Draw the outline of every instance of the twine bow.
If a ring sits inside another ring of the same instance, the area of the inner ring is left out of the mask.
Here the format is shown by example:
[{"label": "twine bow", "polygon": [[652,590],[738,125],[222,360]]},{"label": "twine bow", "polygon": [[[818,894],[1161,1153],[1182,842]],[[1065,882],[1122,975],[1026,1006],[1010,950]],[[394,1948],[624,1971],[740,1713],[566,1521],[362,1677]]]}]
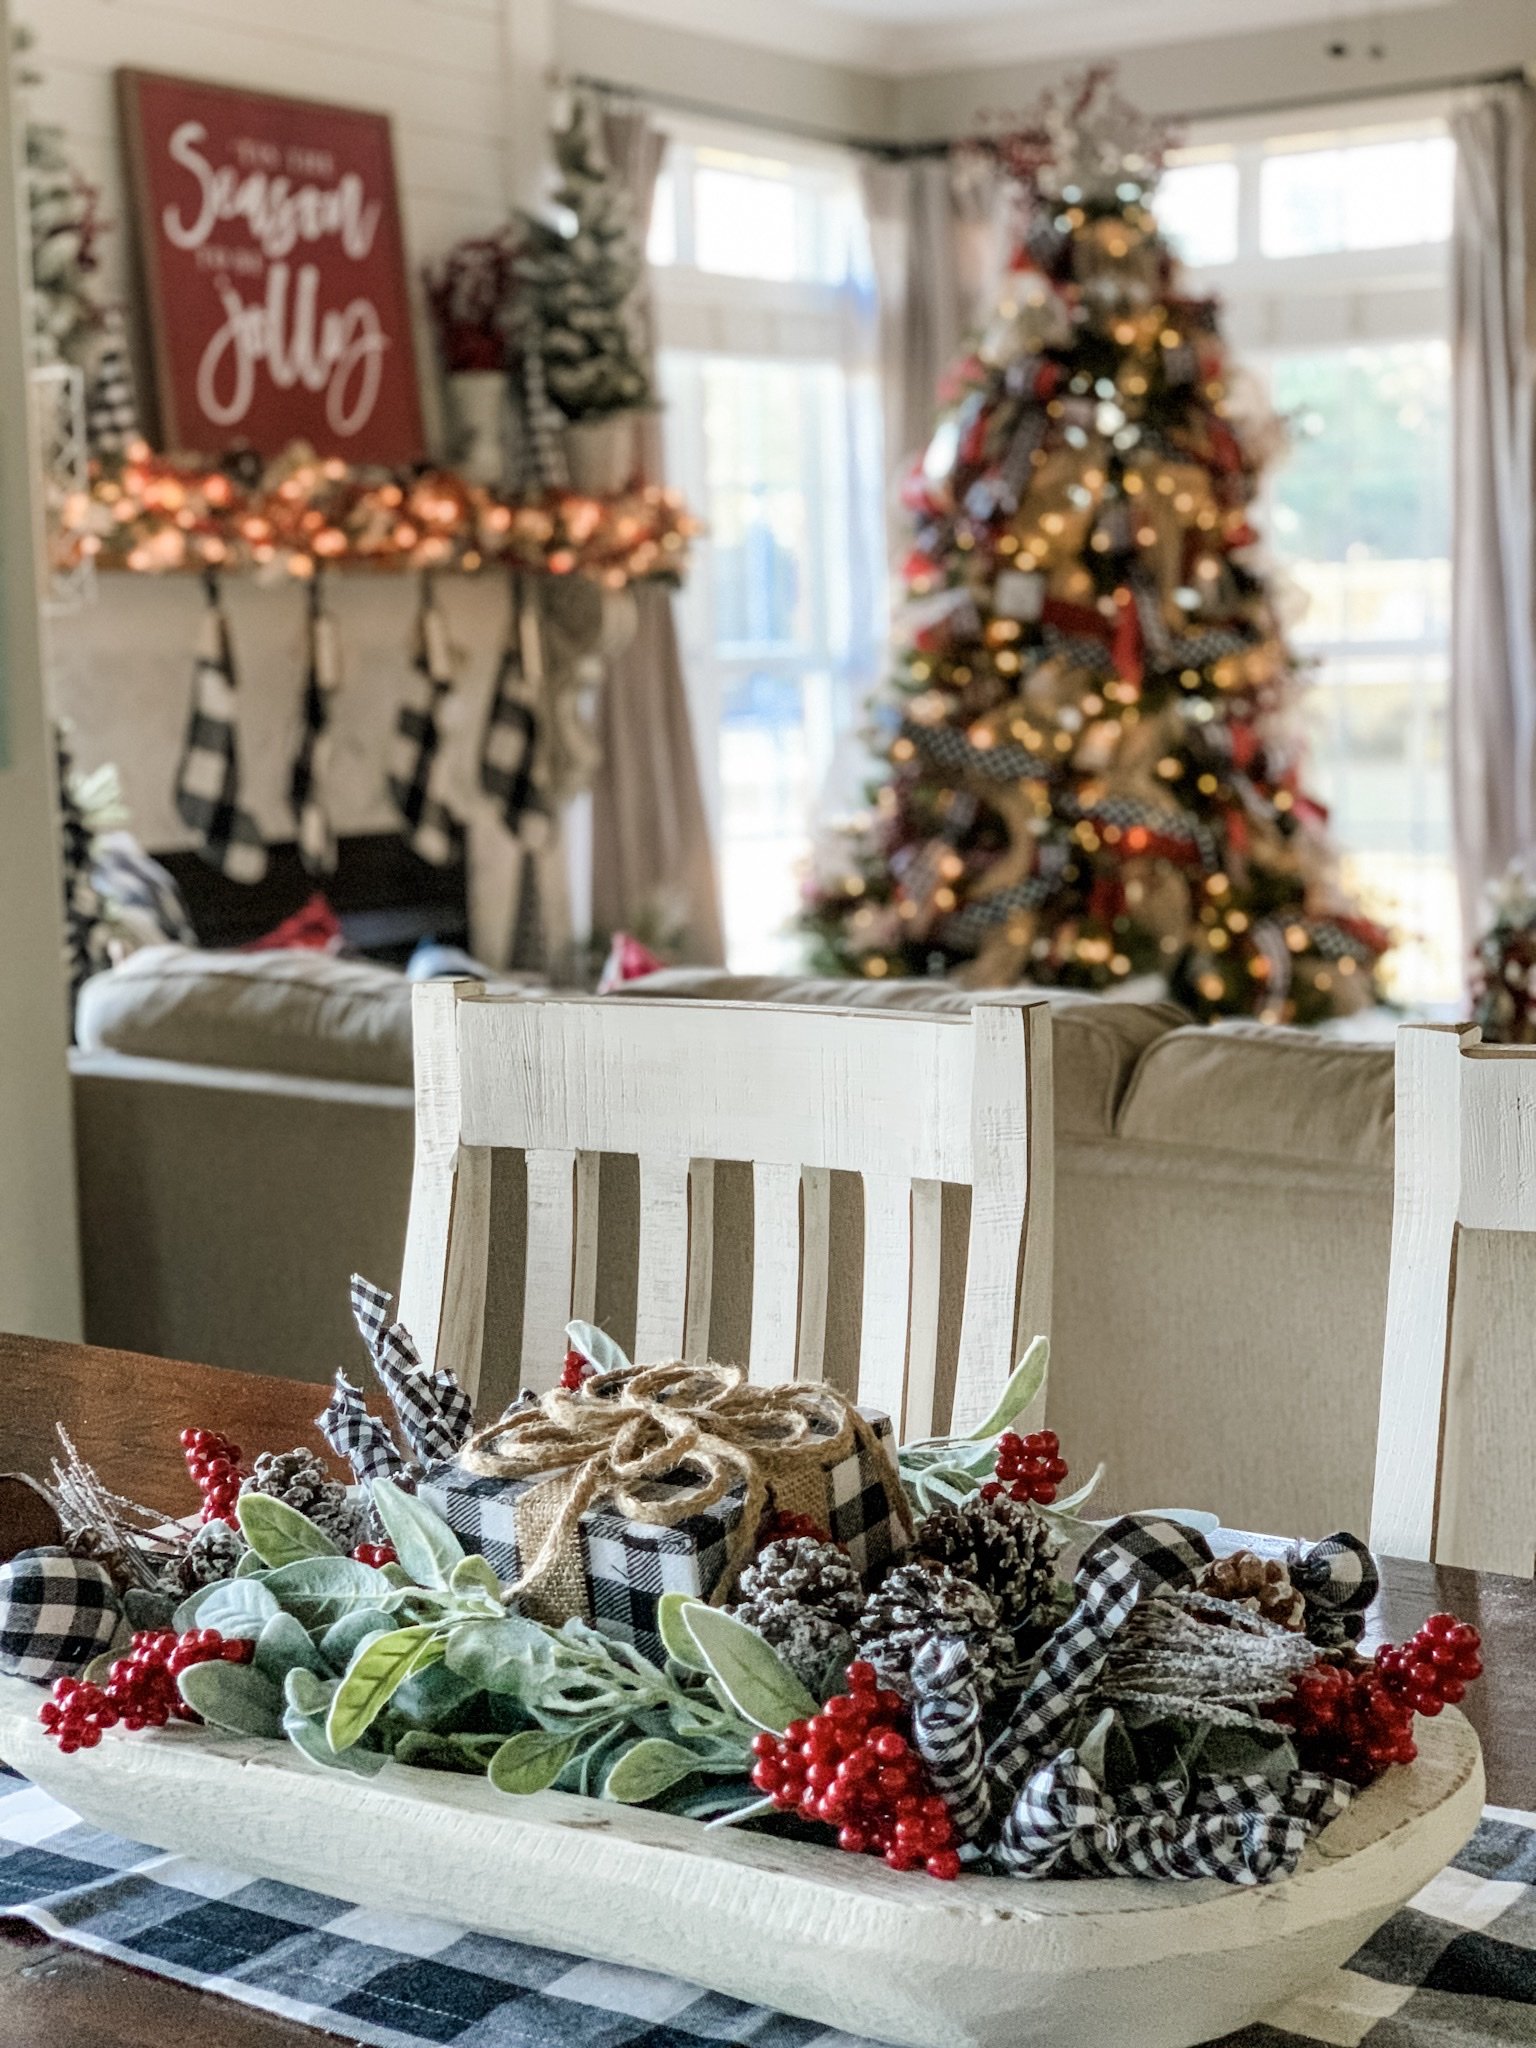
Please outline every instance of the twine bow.
[{"label": "twine bow", "polygon": [[474,1434],[459,1453],[460,1467],[478,1476],[515,1480],[545,1479],[519,1503],[519,1522],[530,1508],[533,1522],[551,1516],[531,1560],[509,1591],[522,1594],[546,1578],[563,1557],[582,1514],[603,1498],[627,1521],[673,1526],[744,1487],[744,1508],[727,1547],[727,1564],[711,1599],[724,1600],[749,1553],[770,1492],[824,1470],[857,1446],[873,1457],[893,1516],[910,1535],[913,1521],[896,1470],[866,1418],[838,1391],[822,1384],[752,1386],[738,1367],[673,1362],[600,1374],[575,1391],[557,1388]]}]

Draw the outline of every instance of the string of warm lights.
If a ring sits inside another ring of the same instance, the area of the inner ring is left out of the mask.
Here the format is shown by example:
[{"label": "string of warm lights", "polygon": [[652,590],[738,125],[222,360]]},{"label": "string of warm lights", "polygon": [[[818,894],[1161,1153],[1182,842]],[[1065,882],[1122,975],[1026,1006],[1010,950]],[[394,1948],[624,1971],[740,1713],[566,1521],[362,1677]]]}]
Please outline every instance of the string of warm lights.
[{"label": "string of warm lights", "polygon": [[89,558],[102,567],[149,574],[208,569],[263,572],[307,579],[322,567],[392,570],[450,569],[470,572],[501,565],[554,576],[583,575],[612,590],[645,579],[681,580],[690,540],[700,529],[676,493],[644,484],[610,498],[557,490],[530,500],[503,496],[445,470],[398,472],[357,469],[298,446],[261,470],[236,461],[210,467],[174,462],[137,444],[121,463],[96,471],[87,490],[70,494],[57,509],[55,551],[63,567]]}]

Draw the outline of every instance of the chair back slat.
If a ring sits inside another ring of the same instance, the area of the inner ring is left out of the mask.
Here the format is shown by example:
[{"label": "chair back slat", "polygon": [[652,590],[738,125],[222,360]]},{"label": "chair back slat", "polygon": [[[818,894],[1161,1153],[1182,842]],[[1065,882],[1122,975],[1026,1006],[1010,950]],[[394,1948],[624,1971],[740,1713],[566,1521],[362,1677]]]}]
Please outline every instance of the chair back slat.
[{"label": "chair back slat", "polygon": [[710,1331],[714,1276],[715,1211],[715,1161],[700,1158],[691,1163],[687,1291],[687,1302],[683,1356],[690,1361],[707,1361],[710,1355]]},{"label": "chair back slat", "polygon": [[891,1175],[870,1173],[863,1180],[864,1241],[858,1390],[860,1401],[889,1413],[900,1434],[905,1391],[907,1327],[911,1279],[911,1182]]},{"label": "chair back slat", "polygon": [[[631,1155],[638,1166],[638,1226],[633,1239],[634,1329],[612,1331],[639,1361],[720,1355],[715,1320],[745,1329],[748,1371],[762,1384],[846,1373],[830,1349],[852,1326],[840,1298],[859,1288],[858,1399],[886,1410],[908,1435],[939,1427],[942,1221],[947,1184],[971,1188],[971,1220],[953,1426],[966,1427],[994,1400],[1025,1340],[1048,1326],[1050,1209],[1049,1011],[1020,996],[981,998],[968,1014],[830,1009],[655,999],[512,998],[461,983],[418,988],[418,1158],[406,1261],[407,1285],[430,1335],[422,1353],[476,1385],[488,1242],[489,1153],[499,1147],[523,1152],[527,1190],[520,1384],[541,1391],[558,1379],[571,1315],[592,1319],[601,1299],[623,1298],[624,1215],[603,1216],[599,1189],[609,1155]],[[738,1205],[724,1162],[751,1169],[750,1293],[737,1284],[748,1232],[716,1228]],[[856,1175],[863,1206],[862,1272],[845,1240],[834,1176]]]},{"label": "chair back slat", "polygon": [[639,1160],[639,1224],[635,1343],[634,1356],[640,1362],[662,1362],[681,1357],[684,1349],[688,1273],[689,1197],[689,1163],[687,1157],[643,1153]]},{"label": "chair back slat", "polygon": [[798,1346],[798,1378],[813,1382],[825,1378],[825,1366],[831,1237],[831,1172],[826,1167],[805,1167],[800,1178],[801,1222],[801,1265]]},{"label": "chair back slat", "polygon": [[1409,1025],[1399,1031],[1396,1044],[1395,1199],[1371,1531],[1371,1544],[1392,1554],[1530,1578],[1536,1568],[1536,1375],[1530,1370],[1532,1314],[1526,1250],[1517,1241],[1536,1232],[1536,1049],[1483,1046],[1476,1026]]},{"label": "chair back slat", "polygon": [[572,1313],[572,1287],[575,1228],[574,1180],[576,1155],[572,1149],[537,1149],[526,1153],[527,1212],[524,1291],[522,1384],[540,1393],[558,1382],[567,1345],[564,1331]]},{"label": "chair back slat", "polygon": [[583,1321],[593,1321],[596,1314],[600,1236],[601,1231],[600,1188],[601,1154],[583,1150],[575,1156],[575,1239],[573,1255],[572,1316]]},{"label": "chair back slat", "polygon": [[752,1380],[762,1384],[778,1384],[795,1378],[800,1258],[799,1167],[758,1161],[753,1168],[753,1260],[749,1372]]},{"label": "chair back slat", "polygon": [[911,1292],[903,1433],[907,1440],[919,1440],[934,1433],[938,1384],[938,1356],[941,1283],[943,1189],[939,1181],[914,1180],[911,1191]]}]

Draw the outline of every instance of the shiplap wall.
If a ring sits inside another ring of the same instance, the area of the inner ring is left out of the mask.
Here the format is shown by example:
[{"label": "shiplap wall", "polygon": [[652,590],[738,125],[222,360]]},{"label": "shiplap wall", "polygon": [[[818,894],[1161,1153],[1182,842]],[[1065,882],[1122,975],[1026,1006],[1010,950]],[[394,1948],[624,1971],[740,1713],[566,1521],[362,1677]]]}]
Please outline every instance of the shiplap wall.
[{"label": "shiplap wall", "polygon": [[[536,22],[541,0],[247,0],[21,0],[17,11],[35,32],[35,66],[44,76],[31,101],[36,116],[62,124],[81,170],[103,188],[107,218],[123,224],[126,210],[113,75],[119,65],[155,69],[366,107],[392,116],[408,258],[415,273],[458,238],[494,225],[522,190],[542,148]],[[55,707],[76,724],[81,764],[117,763],[138,835],[153,847],[187,843],[172,803],[172,777],[186,708],[199,594],[189,579],[157,580],[102,575],[93,607],[50,622],[50,674]],[[336,720],[335,814],[343,832],[387,829],[394,820],[383,798],[383,770],[393,709],[406,676],[414,596],[411,581],[369,577],[334,580],[347,676]],[[283,793],[298,725],[303,613],[299,591],[231,579],[230,604],[244,696],[244,756],[249,801],[269,837],[293,836]],[[466,698],[450,741],[467,806],[474,746],[507,610],[499,578],[443,578],[443,602],[465,660]],[[120,228],[106,239],[105,282],[114,294],[127,290],[128,238]],[[438,393],[415,279],[418,345],[434,432]]]}]

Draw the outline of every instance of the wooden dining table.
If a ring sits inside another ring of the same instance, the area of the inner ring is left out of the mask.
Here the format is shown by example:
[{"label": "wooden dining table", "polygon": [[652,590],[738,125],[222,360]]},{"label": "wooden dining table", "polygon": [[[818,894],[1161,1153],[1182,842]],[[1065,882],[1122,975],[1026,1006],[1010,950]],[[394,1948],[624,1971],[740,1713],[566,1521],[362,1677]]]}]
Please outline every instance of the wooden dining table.
[{"label": "wooden dining table", "polygon": [[[92,1347],[0,1334],[0,1470],[45,1476],[59,1448],[58,1424],[111,1488],[175,1517],[196,1505],[178,1438],[183,1426],[216,1427],[249,1452],[320,1444],[313,1425],[327,1392],[318,1385]],[[0,2048],[317,2048],[326,2035],[73,1949],[16,1921],[0,1921]],[[1530,1811],[1536,1802],[1536,1582],[1386,1558],[1382,1595],[1371,1617],[1372,1634],[1400,1640],[1437,1609],[1451,1609],[1483,1634],[1486,1675],[1470,1692],[1465,1707],[1483,1742],[1489,1803]]]}]

